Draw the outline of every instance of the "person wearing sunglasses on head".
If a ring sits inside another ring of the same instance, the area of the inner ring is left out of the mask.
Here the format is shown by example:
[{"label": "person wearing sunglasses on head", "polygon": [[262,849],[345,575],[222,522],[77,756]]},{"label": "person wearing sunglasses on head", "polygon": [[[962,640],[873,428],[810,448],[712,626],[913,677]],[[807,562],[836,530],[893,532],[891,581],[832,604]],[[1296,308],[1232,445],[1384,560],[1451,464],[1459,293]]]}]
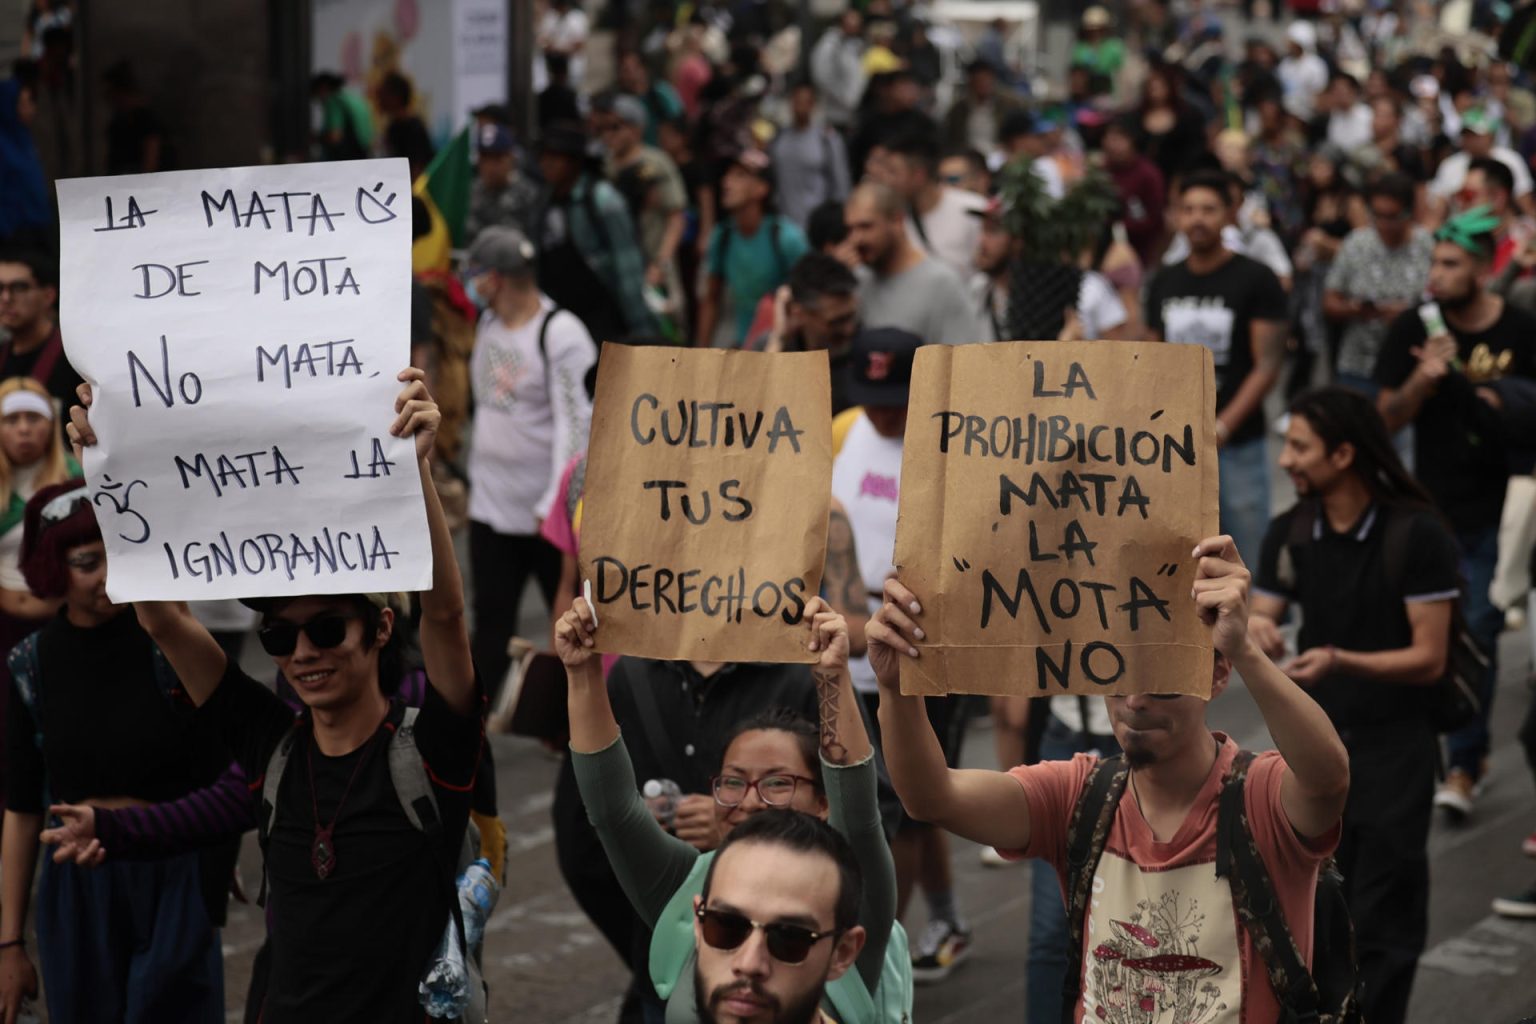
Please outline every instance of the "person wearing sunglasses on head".
[{"label": "person wearing sunglasses on head", "polygon": [[[269,811],[263,794],[265,873],[269,899],[270,968],[259,1018],[270,1024],[299,1021],[405,1022],[422,1020],[417,985],[431,962],[457,899],[450,876],[470,817],[471,795],[483,750],[482,696],[471,657],[458,564],[429,463],[441,414],[417,368],[398,374],[403,387],[393,406],[392,436],[413,438],[424,495],[433,569],[432,588],[420,594],[419,648],[429,684],[411,729],[436,805],[436,828],[420,829],[405,812],[391,772],[391,738],[405,720],[405,707],[390,696],[400,678],[395,612],[373,595],[301,595],[264,602],[260,640],[305,707],[298,719],[281,699],[234,664],[184,604],[146,602],[136,605],[139,620],[167,657],[200,713],[222,731],[248,779],[266,779],[280,749],[288,755]],[[97,442],[89,417],[90,389],[81,387],[82,405],[71,410],[70,439],[80,446]]]},{"label": "person wearing sunglasses on head", "polygon": [[695,956],[693,987],[700,1020],[721,1024],[762,1021],[777,1024],[832,1024],[837,1020],[820,1007],[827,989],[850,975],[867,943],[867,932],[858,922],[864,879],[860,860],[849,841],[818,817],[793,810],[779,810],[753,816],[732,832],[708,863],[701,891],[691,902]]},{"label": "person wearing sunglasses on head", "polygon": [[[1150,692],[1104,698],[1123,757],[1103,760],[1092,754],[1000,771],[949,768],[920,699],[900,693],[900,661],[920,658],[935,611],[895,578],[885,582],[884,602],[866,630],[870,662],[881,688],[879,719],[891,778],[908,813],[1014,858],[1041,858],[1055,866],[1069,910],[1068,968],[1056,1020],[1093,1021],[1104,1006],[1156,1004],[1177,986],[1208,1008],[1220,1002],[1249,1024],[1306,1018],[1305,989],[1317,1000],[1311,977],[1277,992],[1270,973],[1285,956],[1276,932],[1288,930],[1284,949],[1299,947],[1303,971],[1339,962],[1313,962],[1314,906],[1320,866],[1338,844],[1350,778],[1348,753],[1325,712],[1303,689],[1282,673],[1249,636],[1249,574],[1230,536],[1218,536],[1197,544],[1191,594],[1215,650],[1210,698],[1220,697],[1235,669],[1258,707],[1279,751],[1252,755],[1206,724],[1206,697]],[[1248,837],[1218,842],[1218,821],[1231,821],[1227,785],[1242,799],[1236,824]],[[1224,879],[1217,871],[1224,847],[1233,853]],[[1256,860],[1267,877],[1262,887],[1251,867]],[[1244,897],[1264,888],[1267,900]],[[1031,1011],[1030,1022],[1050,1020]]]},{"label": "person wearing sunglasses on head", "polygon": [[[105,592],[106,564],[101,532],[83,481],[76,480],[43,488],[25,505],[21,564],[29,588],[38,598],[63,601],[59,613],[11,651],[6,744],[7,799],[0,864],[0,1023],[15,1024],[24,999],[37,996],[38,978],[24,939],[32,882],[48,800],[114,808],[173,799],[212,782],[230,758],[217,733],[197,721],[181,684],[127,605],[114,605]],[[186,853],[145,861],[116,863],[99,872],[45,858],[36,896],[37,960],[42,970],[51,1020],[105,1022],[164,1020],[217,1023],[224,1015],[221,951],[216,924],[223,921],[223,890],[234,859]]]},{"label": "person wearing sunglasses on head", "polygon": [[[645,924],[654,929],[650,950],[651,981],[666,1004],[667,1022],[763,1021],[808,1022],[818,1004],[841,1024],[870,1024],[901,1019],[911,1008],[911,974],[905,934],[895,922],[895,869],[880,818],[873,752],[848,671],[848,634],[845,620],[819,596],[806,605],[807,646],[819,658],[812,668],[820,705],[819,748],[816,733],[784,715],[759,717],[742,724],[724,747],[720,774],[712,780],[717,830],[725,840],[768,812],[797,812],[830,821],[854,849],[865,880],[856,918],[864,937],[862,949],[853,948],[856,971],[817,975],[815,988],[795,988],[811,976],[783,968],[805,960],[804,935],[779,929],[765,932],[781,963],[763,970],[781,980],[770,984],[750,970],[738,990],[713,977],[713,987],[701,987],[699,974],[719,959],[694,952],[695,929],[720,938],[720,921],[696,917],[697,902],[719,851],[705,853],[665,830],[643,801],[593,646],[598,627],[589,605],[580,597],[555,626],[556,650],[567,668],[573,769],[588,813],[627,897]],[[818,994],[821,980],[827,981],[825,994],[791,1017],[797,995]],[[829,922],[830,913],[808,919],[802,914],[794,922],[817,932]],[[789,889],[802,889],[805,879],[790,878]],[[828,955],[824,949],[816,962],[825,970]],[[839,919],[838,928],[846,934],[850,923]],[[771,918],[745,913],[758,922]],[[846,952],[844,940],[831,944]]]}]

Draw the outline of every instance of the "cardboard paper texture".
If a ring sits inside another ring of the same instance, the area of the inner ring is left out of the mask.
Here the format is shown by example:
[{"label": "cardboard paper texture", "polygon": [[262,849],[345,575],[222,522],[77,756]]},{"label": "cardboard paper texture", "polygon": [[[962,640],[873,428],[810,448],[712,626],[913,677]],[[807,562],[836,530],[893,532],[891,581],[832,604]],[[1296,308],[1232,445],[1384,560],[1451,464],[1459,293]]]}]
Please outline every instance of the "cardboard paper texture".
[{"label": "cardboard paper texture", "polygon": [[599,651],[673,660],[814,662],[801,612],[819,590],[825,556],[831,473],[830,373],[825,352],[775,354],[605,345],[601,360],[589,446],[579,564],[583,580],[591,582],[600,626],[596,646]]},{"label": "cardboard paper texture", "polygon": [[84,468],[108,553],[107,591],[114,601],[207,599],[425,589],[431,581],[431,553],[413,439],[390,436],[399,371],[409,364],[410,194],[406,160],[395,159],[187,171],[60,180],[61,328],[68,360],[95,388],[91,415],[101,443],[85,451]]},{"label": "cardboard paper texture", "polygon": [[1112,342],[1017,342],[986,345],[925,347],[917,353],[905,440],[895,557],[900,579],[923,601],[925,640],[919,660],[902,659],[902,691],[907,694],[958,692],[1040,696],[1067,693],[1099,695],[1145,692],[1210,694],[1212,644],[1190,597],[1195,543],[1218,532],[1218,475],[1214,431],[1214,384],[1212,356],[1203,346]]}]

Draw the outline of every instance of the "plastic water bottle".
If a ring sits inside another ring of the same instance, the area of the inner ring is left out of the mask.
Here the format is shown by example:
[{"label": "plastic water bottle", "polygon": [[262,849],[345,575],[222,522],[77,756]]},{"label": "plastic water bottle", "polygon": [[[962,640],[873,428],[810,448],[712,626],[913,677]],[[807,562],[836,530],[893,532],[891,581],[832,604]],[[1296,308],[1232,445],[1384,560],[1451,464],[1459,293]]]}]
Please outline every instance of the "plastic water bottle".
[{"label": "plastic water bottle", "polygon": [[670,829],[674,821],[678,803],[682,794],[679,786],[673,779],[649,779],[642,787],[642,795],[653,813],[657,815],[663,827]]},{"label": "plastic water bottle", "polygon": [[461,1016],[469,1005],[469,978],[463,949],[459,941],[457,926],[450,920],[431,964],[419,984],[419,1002],[429,1016],[438,1019],[451,1019]]},{"label": "plastic water bottle", "polygon": [[470,864],[458,881],[458,897],[464,922],[466,941],[471,950],[477,949],[481,944],[486,924],[499,898],[500,886],[492,871],[488,860],[481,858]]}]

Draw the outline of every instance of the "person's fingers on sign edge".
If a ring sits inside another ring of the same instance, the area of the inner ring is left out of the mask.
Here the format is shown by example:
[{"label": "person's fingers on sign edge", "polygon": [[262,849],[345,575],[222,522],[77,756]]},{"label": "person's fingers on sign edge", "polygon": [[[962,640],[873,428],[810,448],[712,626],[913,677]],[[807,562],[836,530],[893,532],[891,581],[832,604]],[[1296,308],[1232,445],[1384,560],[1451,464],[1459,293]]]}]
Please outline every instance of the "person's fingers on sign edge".
[{"label": "person's fingers on sign edge", "polygon": [[901,615],[890,605],[885,605],[872,617],[866,629],[867,644],[883,646],[891,650],[912,658],[919,658],[919,651],[903,633],[898,625],[891,622],[891,615]]},{"label": "person's fingers on sign edge", "polygon": [[895,576],[887,578],[884,584],[884,599],[887,604],[901,605],[913,614],[922,614],[922,609],[914,594],[899,581]]}]

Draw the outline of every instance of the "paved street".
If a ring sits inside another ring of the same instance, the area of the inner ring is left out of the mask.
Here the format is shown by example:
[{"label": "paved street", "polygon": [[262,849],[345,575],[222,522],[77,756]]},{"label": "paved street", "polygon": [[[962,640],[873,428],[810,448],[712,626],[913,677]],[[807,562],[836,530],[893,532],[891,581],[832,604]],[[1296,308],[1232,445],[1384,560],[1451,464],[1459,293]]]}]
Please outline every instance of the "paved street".
[{"label": "paved street", "polygon": [[[1528,660],[1525,634],[1505,636],[1503,678],[1496,711],[1495,781],[1472,824],[1456,831],[1437,825],[1432,842],[1434,880],[1431,947],[1419,974],[1412,1018],[1414,1024],[1460,1021],[1512,1024],[1536,1007],[1536,925],[1491,918],[1488,901],[1496,894],[1521,888],[1536,876],[1536,861],[1520,857],[1519,841],[1536,823],[1536,796],[1513,735],[1530,695],[1524,683]],[[489,928],[487,963],[497,1020],[528,1022],[608,1022],[614,1020],[625,975],[614,956],[576,908],[556,871],[548,813],[556,762],[535,744],[501,737],[496,742],[501,803],[512,837],[509,884]],[[962,903],[976,931],[975,956],[944,985],[919,990],[916,1019],[924,1023],[1021,1020],[1029,892],[1026,868],[988,869],[978,863],[976,846],[959,842],[956,857]],[[1244,692],[1235,688],[1213,708],[1213,720],[1252,748],[1269,745],[1257,711]],[[967,763],[987,765],[991,750],[990,726],[985,721],[974,726],[967,745]],[[226,941],[247,960],[256,917],[248,911],[229,930]],[[232,963],[231,992],[244,991]],[[907,923],[914,933],[922,924],[916,917]]]}]

